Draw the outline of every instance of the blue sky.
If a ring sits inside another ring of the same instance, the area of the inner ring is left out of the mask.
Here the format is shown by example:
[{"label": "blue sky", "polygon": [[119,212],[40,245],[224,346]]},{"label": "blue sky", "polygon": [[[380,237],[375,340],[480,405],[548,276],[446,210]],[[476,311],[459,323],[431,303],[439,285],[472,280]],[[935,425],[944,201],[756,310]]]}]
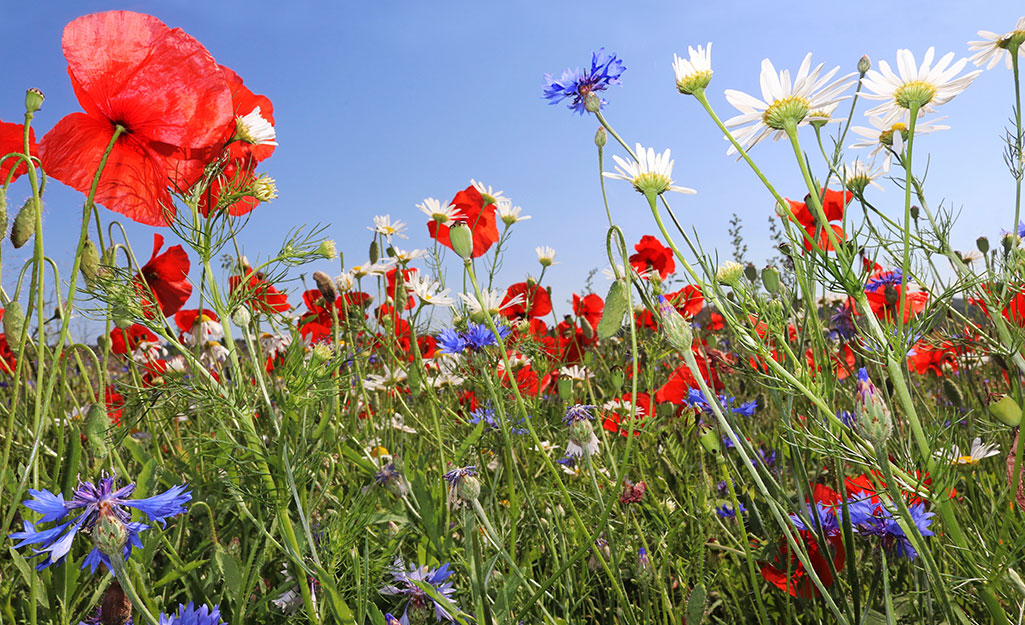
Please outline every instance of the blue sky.
[{"label": "blue sky", "polygon": [[[715,76],[707,92],[723,119],[734,114],[721,92],[728,87],[757,94],[760,61],[766,57],[793,72],[809,50],[814,60],[852,72],[861,54],[893,63],[897,48],[909,47],[919,60],[929,46],[963,55],[978,30],[1008,31],[1025,10],[1020,2],[934,2],[924,11],[919,3],[738,2],[734,3],[403,2],[367,3],[250,2],[85,2],[11,3],[0,26],[0,45],[5,63],[0,120],[21,121],[24,87],[40,87],[48,98],[35,123],[39,137],[67,113],[80,110],[67,79],[60,43],[63,26],[79,15],[113,8],[148,12],[198,38],[219,62],[235,69],[254,92],[268,95],[274,104],[280,148],[261,168],[277,180],[280,198],[257,209],[241,238],[251,259],[277,251],[286,229],[303,224],[324,224],[350,265],[366,260],[372,216],[386,213],[411,224],[406,248],[429,246],[424,218],[414,205],[427,196],[448,200],[474,178],[500,189],[533,218],[516,226],[498,283],[507,284],[539,272],[534,247],[553,245],[561,262],[545,274],[560,310],[593,268],[605,267],[605,228],[593,139],[597,123],[540,99],[544,74],[588,64],[591,50],[603,46],[626,61],[623,86],[609,89],[606,116],[628,142],[673,149],[676,183],[698,189],[698,195],[673,197],[673,206],[684,225],[696,227],[705,246],[729,255],[727,227],[732,212],[741,215],[750,259],[760,263],[771,253],[766,235],[773,202],[748,169],[725,154],[725,141],[694,100],[675,92],[671,67],[673,54],[712,40]],[[1011,114],[1013,90],[1009,72],[1001,66],[980,76],[969,90],[941,109],[952,129],[927,136],[916,144],[916,155],[931,154],[927,187],[934,206],[941,202],[962,211],[952,245],[969,250],[978,235],[998,236],[1013,220],[1013,186],[1002,159],[1001,136]],[[76,239],[83,196],[56,183],[45,197],[44,232],[47,251],[68,272]],[[611,206],[631,245],[656,229],[641,197],[622,182],[609,184]],[[752,154],[784,195],[805,194],[788,144],[760,143]],[[4,242],[3,284],[8,290],[27,254]],[[895,215],[902,210],[903,194],[890,183],[873,194],[877,205]],[[138,254],[147,257],[154,229],[133,224],[128,230]],[[20,181],[10,196],[13,211],[28,190]],[[871,105],[861,105],[856,124],[867,125],[862,113]],[[336,274],[338,265],[310,266]],[[296,304],[301,286],[288,286]],[[450,256],[449,275],[459,271]],[[105,223],[116,215],[103,210]]]}]

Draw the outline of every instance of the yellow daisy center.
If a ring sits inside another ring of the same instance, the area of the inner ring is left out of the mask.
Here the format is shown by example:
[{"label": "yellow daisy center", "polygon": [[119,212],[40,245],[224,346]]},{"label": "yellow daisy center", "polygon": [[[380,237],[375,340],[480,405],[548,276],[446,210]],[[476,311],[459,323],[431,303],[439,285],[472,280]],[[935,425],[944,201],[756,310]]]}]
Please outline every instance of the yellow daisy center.
[{"label": "yellow daisy center", "polygon": [[901,108],[910,109],[913,105],[919,108],[929,103],[935,95],[936,91],[936,87],[929,83],[922,81],[910,81],[900,86],[894,93],[894,100]]},{"label": "yellow daisy center", "polygon": [[773,101],[763,114],[762,120],[768,127],[777,130],[784,130],[786,123],[798,124],[806,117],[810,109],[810,104],[808,100],[799,96],[795,95]]},{"label": "yellow daisy center", "polygon": [[677,80],[677,85],[678,91],[682,94],[693,94],[699,90],[705,88],[709,83],[713,74],[713,70],[703,70],[689,74]]},{"label": "yellow daisy center", "polygon": [[904,140],[906,140],[908,135],[907,125],[901,121],[893,125],[890,129],[882,131],[879,138],[879,143],[890,146],[893,146],[893,137],[894,133],[899,132]]}]

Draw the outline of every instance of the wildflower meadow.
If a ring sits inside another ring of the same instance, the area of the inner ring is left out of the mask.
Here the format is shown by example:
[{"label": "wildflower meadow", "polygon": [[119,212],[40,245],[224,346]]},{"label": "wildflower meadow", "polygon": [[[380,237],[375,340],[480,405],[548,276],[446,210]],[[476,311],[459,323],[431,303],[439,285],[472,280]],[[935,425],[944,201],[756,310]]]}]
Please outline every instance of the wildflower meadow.
[{"label": "wildflower meadow", "polygon": [[[0,624],[225,625],[288,623],[395,625],[837,623],[848,625],[1020,623],[1025,619],[1025,438],[1018,437],[1025,397],[1025,166],[1020,69],[1025,60],[1025,18],[921,50],[865,50],[872,56],[836,60],[816,51],[790,67],[749,52],[758,92],[730,89],[732,77],[716,73],[712,42],[683,41],[674,59],[631,59],[599,46],[539,68],[535,105],[568,122],[587,120],[594,159],[565,167],[591,168],[602,204],[576,207],[607,233],[590,244],[598,270],[569,293],[551,287],[559,251],[519,234],[533,211],[469,172],[459,189],[424,189],[415,207],[383,202],[373,220],[344,222],[365,237],[360,249],[338,249],[326,226],[290,222],[282,212],[278,249],[247,249],[239,240],[252,215],[286,201],[272,176],[279,135],[268,86],[216,62],[217,53],[180,28],[145,13],[117,10],[84,15],[66,24],[60,44],[66,64],[38,70],[67,76],[81,110],[53,110],[40,89],[26,89],[23,120],[0,121],[0,524]],[[1002,137],[975,137],[1004,158],[1006,204],[990,207],[1005,228],[972,241],[954,235],[957,207],[930,193],[929,164],[962,158],[928,142],[958,122],[943,109],[983,78],[1005,84],[1006,100],[987,103],[1007,124]],[[735,158],[733,176],[760,181],[758,205],[771,224],[772,258],[748,261],[738,216],[731,222],[732,250],[691,227],[686,208],[702,190],[683,164],[705,153]],[[657,137],[628,137],[611,104],[629,85],[634,63],[659,63],[689,125],[712,127],[725,141],[671,152]],[[536,260],[513,282],[501,271],[511,249],[536,247]],[[777,182],[762,161],[774,141],[795,178]],[[46,204],[55,182],[78,191],[81,208]],[[71,251],[45,245],[53,232],[75,233]],[[615,188],[637,191],[626,204],[611,200]],[[647,234],[628,238],[622,224],[643,224]],[[23,86],[7,83],[0,98],[20,97]],[[73,331],[72,319],[88,320],[88,337]]]}]

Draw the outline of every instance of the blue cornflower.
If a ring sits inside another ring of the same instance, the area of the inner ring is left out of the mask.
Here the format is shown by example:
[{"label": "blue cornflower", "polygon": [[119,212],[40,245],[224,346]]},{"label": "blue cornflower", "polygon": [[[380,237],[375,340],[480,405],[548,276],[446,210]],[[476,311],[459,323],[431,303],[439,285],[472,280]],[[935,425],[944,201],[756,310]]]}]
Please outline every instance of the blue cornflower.
[{"label": "blue cornflower", "polygon": [[496,419],[496,413],[489,401],[487,405],[471,412],[470,416],[469,423],[475,425],[483,421],[486,425],[486,431],[498,430],[498,425]]},{"label": "blue cornflower", "polygon": [[467,344],[466,340],[461,333],[453,329],[444,329],[438,334],[437,339],[439,345],[442,353],[457,354],[465,350]]},{"label": "blue cornflower", "polygon": [[828,333],[828,337],[834,339],[846,342],[851,340],[856,336],[857,332],[853,314],[853,307],[846,305],[840,305],[830,318],[831,322],[831,328]]},{"label": "blue cornflower", "polygon": [[824,534],[828,536],[839,532],[839,522],[835,511],[832,507],[825,505],[820,502],[815,502],[813,506],[810,502],[807,506],[808,514],[812,517],[817,517],[818,523],[812,520],[810,525],[806,524],[804,520],[799,516],[795,514],[790,515],[796,528],[803,531],[816,531],[820,525]]},{"label": "blue cornflower", "polygon": [[[748,417],[752,416],[757,408],[757,401],[753,400],[742,404],[736,407],[732,407],[737,398],[724,395],[718,395],[720,405],[734,413],[740,414]],[[696,388],[689,388],[688,395],[685,401],[692,407],[697,408],[705,414],[713,414],[711,406],[702,392],[702,391]]]},{"label": "blue cornflower", "polygon": [[402,625],[409,625],[410,621],[409,616],[410,610],[421,613],[416,622],[422,622],[423,618],[433,605],[435,617],[438,622],[446,620],[454,623],[454,618],[443,605],[435,601],[415,583],[420,582],[431,585],[437,594],[451,601],[455,590],[452,584],[446,581],[452,573],[447,562],[433,571],[427,566],[412,566],[407,570],[401,560],[396,560],[392,571],[393,585],[386,586],[380,590],[381,594],[406,596],[408,600],[403,613],[399,620]]},{"label": "blue cornflower", "polygon": [[642,572],[647,571],[650,567],[650,560],[647,551],[644,547],[640,547],[638,553],[638,569]]},{"label": "blue cornflower", "polygon": [[458,486],[462,480],[468,477],[474,477],[478,474],[476,468],[473,464],[469,466],[454,469],[444,474],[443,478],[453,486]]},{"label": "blue cornflower", "polygon": [[[604,48],[592,53],[591,68],[582,72],[578,69],[566,69],[558,80],[549,74],[545,75],[546,84],[543,95],[553,106],[566,98],[571,98],[568,108],[582,115],[585,111],[585,100],[588,95],[605,90],[611,85],[620,84],[620,77],[626,68],[622,61],[615,54],[605,55]],[[601,109],[608,103],[605,99],[599,99]]]},{"label": "blue cornflower", "polygon": [[390,613],[385,613],[385,625],[401,625],[401,621],[395,617]]},{"label": "blue cornflower", "polygon": [[[117,489],[115,476],[103,476],[97,484],[79,482],[70,501],[65,501],[62,495],[43,490],[28,490],[33,499],[24,502],[24,506],[44,516],[34,525],[25,520],[24,531],[12,533],[9,537],[16,541],[15,549],[34,544],[35,555],[45,555],[45,559],[35,566],[38,571],[55,564],[60,564],[70,551],[72,541],[78,532],[91,530],[102,519],[122,524],[128,536],[123,548],[124,559],[128,558],[133,547],[142,547],[138,533],[151,527],[141,522],[131,522],[131,513],[124,507],[137,508],[152,521],[165,525],[165,518],[186,512],[185,505],[193,497],[184,485],[176,485],[165,492],[148,498],[132,500],[126,498],[137,488],[134,482]],[[83,562],[82,569],[89,565],[92,573],[102,563],[112,570],[109,557],[94,546]],[[55,523],[55,527],[45,530],[36,529],[42,523]],[[79,515],[65,521],[72,511],[81,508],[85,510]]]},{"label": "blue cornflower", "polygon": [[177,612],[171,615],[161,613],[159,619],[159,625],[222,625],[221,615],[217,604],[212,608],[204,605],[196,609],[191,601],[186,605],[180,603]]},{"label": "blue cornflower", "polygon": [[592,405],[576,404],[566,410],[563,421],[566,425],[572,425],[577,422],[584,420],[593,420],[594,416],[589,412],[597,406]]},{"label": "blue cornflower", "polygon": [[[880,537],[883,547],[906,559],[911,560],[918,556],[906,534],[897,521],[885,507],[868,499],[862,499],[850,504],[849,511],[852,526],[859,535]],[[928,527],[931,523],[932,512],[926,512],[924,503],[909,505],[910,516],[923,537],[935,535]]]},{"label": "blue cornflower", "polygon": [[[735,518],[738,512],[730,506],[726,504],[718,507],[715,510],[718,516],[722,518]],[[748,511],[747,510],[743,503],[739,503],[739,512],[742,514]]]},{"label": "blue cornflower", "polygon": [[[838,419],[846,426],[853,429],[855,426],[856,418],[853,412],[845,410],[841,410],[836,413],[837,420]],[[864,371],[863,367],[861,371]]]},{"label": "blue cornflower", "polygon": [[[463,336],[467,346],[474,351],[479,351],[488,346],[497,343],[496,335],[485,325],[470,322]],[[504,326],[497,329],[499,336],[503,339],[511,332],[511,328]]]},{"label": "blue cornflower", "polygon": [[777,452],[771,449],[767,450],[760,448],[756,450],[758,458],[767,468],[771,468],[775,465],[777,458]]},{"label": "blue cornflower", "polygon": [[744,416],[751,417],[754,413],[758,406],[757,404],[757,400],[752,400],[742,404],[737,407],[732,409],[733,412]]},{"label": "blue cornflower", "polygon": [[902,272],[898,269],[881,273],[867,282],[865,288],[865,292],[875,292],[886,286],[900,286],[902,279]]}]

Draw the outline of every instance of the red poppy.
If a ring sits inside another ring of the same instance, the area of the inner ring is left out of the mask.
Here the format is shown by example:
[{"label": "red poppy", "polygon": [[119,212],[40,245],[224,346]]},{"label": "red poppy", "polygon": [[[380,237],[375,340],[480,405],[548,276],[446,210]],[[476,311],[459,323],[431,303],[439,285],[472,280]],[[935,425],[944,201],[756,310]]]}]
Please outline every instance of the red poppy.
[{"label": "red poppy", "polygon": [[950,341],[942,341],[938,343],[924,339],[917,342],[908,356],[908,367],[919,375],[923,375],[930,371],[939,376],[943,376],[945,367],[949,366],[953,371],[957,371],[958,365],[957,360],[958,348]]},{"label": "red poppy", "polygon": [[256,161],[250,160],[235,159],[226,163],[218,175],[211,180],[209,186],[199,197],[198,210],[203,216],[208,217],[216,210],[223,211],[232,216],[240,216],[248,213],[257,207],[260,202],[253,193],[253,185],[257,177],[255,173]]},{"label": "red poppy", "polygon": [[[404,282],[403,287],[407,297],[406,305],[404,309],[407,310],[414,308],[416,304],[412,289],[408,284],[411,276],[419,272],[415,269],[403,269],[402,272]],[[398,268],[392,268],[386,272],[387,283],[386,294],[394,302],[396,298],[396,279]]]},{"label": "red poppy", "polygon": [[672,249],[663,245],[656,237],[649,235],[644,235],[638,244],[634,246],[637,253],[630,256],[629,261],[632,267],[640,274],[649,271],[654,271],[663,279],[675,270],[675,264]]},{"label": "red poppy", "polygon": [[115,328],[110,332],[111,348],[111,352],[120,355],[130,355],[139,347],[145,343],[158,343],[159,339],[157,335],[150,330],[145,326],[136,323],[131,325],[128,329]]},{"label": "red poppy", "polygon": [[913,316],[923,312],[929,297],[928,293],[923,291],[912,291],[907,284],[901,287],[901,271],[884,271],[880,268],[872,274],[865,288],[865,294],[871,309],[877,318],[892,322],[896,319],[902,307],[905,325]]},{"label": "red poppy", "polygon": [[[0,333],[0,371],[9,375],[13,375],[17,365],[17,361],[15,356],[9,345],[5,334]],[[2,319],[3,309],[0,309],[0,319]]]},{"label": "red poppy", "polygon": [[572,305],[574,314],[585,319],[590,325],[592,329],[596,329],[604,310],[604,303],[601,297],[593,293],[582,297],[573,293],[573,301]]},{"label": "red poppy", "polygon": [[[508,318],[512,319],[535,318],[543,317],[551,313],[552,309],[550,297],[546,290],[533,281],[515,283],[509,287],[501,305],[502,307],[501,313]],[[506,305],[518,296],[522,296],[521,302],[508,306]]]},{"label": "red poppy", "polygon": [[[854,352],[846,342],[840,345],[836,354],[831,355],[830,360],[833,365],[833,372],[837,379],[841,381],[847,378],[853,373],[856,363],[856,358]],[[814,378],[816,372],[820,370],[815,361],[812,348],[808,348],[805,353],[806,363]]]},{"label": "red poppy", "polygon": [[[655,392],[655,400],[660,403],[683,404],[687,398],[689,389],[696,388],[700,386],[687,365],[682,365],[673,370],[668,380]],[[722,389],[723,385],[717,368],[710,364],[711,358],[707,358],[699,349],[693,349],[694,356],[703,378],[708,385],[717,391]]]},{"label": "red poppy", "polygon": [[[496,218],[496,205],[492,202],[487,203],[476,188],[472,185],[457,194],[450,203],[455,206],[459,213],[459,220],[465,222],[472,232],[473,236],[473,246],[471,257],[475,258],[485,254],[492,245],[498,241],[499,237]],[[452,247],[449,237],[449,225],[440,223],[432,219],[427,225],[430,236],[451,249]]]},{"label": "red poppy", "polygon": [[[762,564],[761,571],[764,578],[778,588],[787,592],[792,596],[808,599],[819,595],[819,590],[811,581],[804,565],[791,550],[788,542],[784,536],[773,560]],[[825,587],[830,587],[834,581],[833,570],[838,572],[843,569],[846,557],[840,530],[836,528],[826,531],[825,544],[820,544],[813,531],[798,530],[813,569]],[[836,515],[834,507],[839,503],[841,496],[827,486],[816,484],[812,492],[812,501],[808,506],[819,511],[819,505],[826,507],[823,511],[815,514]]]},{"label": "red poppy", "polygon": [[603,420],[602,425],[605,430],[625,436],[632,432],[635,436],[639,435],[639,431],[644,425],[646,421],[654,415],[654,405],[649,393],[641,393],[637,394],[632,426],[629,427],[621,421],[625,418],[630,419],[630,412],[631,400],[633,396],[632,392],[626,392],[619,399],[614,400],[616,407],[608,412]]},{"label": "red poppy", "polygon": [[[1002,314],[1006,320],[1011,321],[1020,326],[1025,327],[1025,285],[1009,286],[1008,292],[1011,296]],[[982,308],[984,313],[989,317],[989,313],[984,299],[978,298],[970,298],[969,303],[976,305]],[[986,293],[992,293],[991,285],[983,285],[982,288]]]},{"label": "red poppy", "polygon": [[709,320],[705,327],[708,330],[712,332],[717,332],[723,330],[725,326],[724,323],[724,319],[722,315],[716,312],[711,312],[709,315]]},{"label": "red poppy", "polygon": [[685,317],[689,319],[697,315],[703,309],[705,300],[700,289],[697,285],[686,285],[678,291],[666,295],[666,299]]},{"label": "red poppy", "polygon": [[[820,227],[816,218],[807,205],[808,195],[803,202],[797,202],[787,199],[795,219],[807,232],[809,238],[804,239],[805,249],[809,251],[813,250],[812,241],[816,239],[816,232],[819,231],[818,246],[822,249],[828,251],[834,250],[827,231]],[[846,206],[854,196],[851,192],[824,189],[824,196],[822,202],[822,206],[827,222],[842,221]],[[841,226],[834,224],[827,224],[833,231],[837,240],[841,242],[845,240],[845,234]]]},{"label": "red poppy", "polygon": [[232,97],[224,75],[204,46],[180,29],[171,29],[155,17],[128,11],[112,11],[79,17],[64,28],[63,48],[72,85],[85,113],[73,113],[61,119],[39,144],[40,155],[47,174],[84,193],[88,193],[100,160],[119,125],[125,129],[112,148],[95,194],[95,201],[136,221],[151,225],[165,225],[175,210],[168,188],[170,180],[188,176],[180,169],[199,169],[206,163],[189,163],[183,160],[185,149],[202,149],[215,143],[232,117]]},{"label": "red poppy", "polygon": [[154,234],[154,248],[150,259],[135,278],[135,283],[141,294],[144,310],[149,318],[155,317],[153,297],[155,296],[157,306],[164,317],[171,315],[180,309],[191,295],[193,288],[187,277],[190,266],[189,258],[181,245],[175,245],[162,254],[158,254],[165,240],[161,234]]},{"label": "red poppy", "polygon": [[215,312],[207,309],[189,309],[187,310],[180,310],[174,314],[174,320],[176,325],[181,332],[193,332],[196,325],[200,324],[205,321],[211,321],[218,322],[219,318]]},{"label": "red poppy", "polygon": [[[246,278],[245,285],[241,298],[247,302],[252,307],[254,311],[269,314],[275,312],[285,312],[289,310],[289,306],[286,294],[279,291],[272,285],[264,279],[262,273],[255,272],[250,267],[245,274]],[[234,297],[243,281],[241,276],[231,276],[229,280],[230,295]]]},{"label": "red poppy", "polygon": [[125,402],[124,396],[111,386],[105,387],[104,400],[108,416],[113,425],[117,426],[121,424]]},{"label": "red poppy", "polygon": [[[21,124],[6,122],[0,122],[0,158],[10,153],[23,153],[24,147],[23,135],[25,127]],[[0,186],[4,185],[13,168],[15,170],[10,182],[15,181],[22,175],[28,172],[27,166],[24,161],[14,156],[3,160],[0,164]],[[29,151],[31,156],[37,156],[37,147],[34,130],[30,128],[29,137]]]}]

